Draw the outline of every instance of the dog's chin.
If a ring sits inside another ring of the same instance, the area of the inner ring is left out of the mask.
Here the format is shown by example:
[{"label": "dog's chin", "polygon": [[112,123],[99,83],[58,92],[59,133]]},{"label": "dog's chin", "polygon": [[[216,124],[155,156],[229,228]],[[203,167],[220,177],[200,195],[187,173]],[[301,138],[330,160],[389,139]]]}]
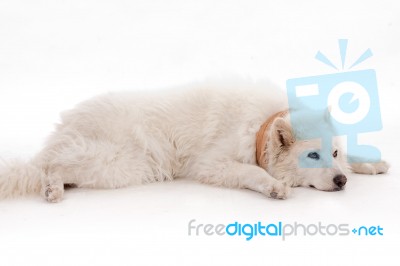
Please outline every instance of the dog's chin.
[{"label": "dog's chin", "polygon": [[345,187],[335,187],[335,188],[324,190],[322,191],[331,192],[341,191],[345,189]]},{"label": "dog's chin", "polygon": [[317,190],[328,192],[333,192],[340,191],[345,189],[345,185],[344,187],[336,187],[328,189],[319,189],[312,185],[309,185],[309,187]]}]

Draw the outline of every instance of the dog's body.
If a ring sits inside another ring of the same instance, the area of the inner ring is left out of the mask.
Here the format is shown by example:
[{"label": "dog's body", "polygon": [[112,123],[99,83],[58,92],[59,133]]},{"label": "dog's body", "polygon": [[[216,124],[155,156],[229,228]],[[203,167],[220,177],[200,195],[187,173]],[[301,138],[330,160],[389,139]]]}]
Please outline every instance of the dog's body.
[{"label": "dog's body", "polygon": [[[201,182],[235,188],[247,188],[275,198],[286,198],[290,187],[299,186],[312,186],[322,190],[333,190],[342,189],[346,181],[344,176],[348,167],[343,154],[335,144],[331,153],[337,152],[331,168],[323,169],[303,169],[297,166],[297,159],[300,153],[306,149],[319,149],[317,141],[300,141],[291,133],[288,113],[272,120],[264,133],[260,131],[261,125],[277,113],[288,108],[284,93],[270,85],[265,86],[246,83],[233,86],[209,85],[199,85],[189,89],[180,89],[175,91],[118,93],[104,95],[85,102],[62,115],[62,122],[48,140],[43,150],[30,163],[14,162],[0,168],[0,197],[4,197],[32,192],[40,192],[50,202],[61,201],[64,190],[64,184],[74,184],[79,187],[98,188],[117,188],[150,182],[169,180],[179,177],[192,178]],[[386,172],[388,167],[385,162],[374,164],[360,164],[352,166],[355,172],[370,174]],[[256,135],[267,138],[262,148],[263,159],[256,157]]]}]

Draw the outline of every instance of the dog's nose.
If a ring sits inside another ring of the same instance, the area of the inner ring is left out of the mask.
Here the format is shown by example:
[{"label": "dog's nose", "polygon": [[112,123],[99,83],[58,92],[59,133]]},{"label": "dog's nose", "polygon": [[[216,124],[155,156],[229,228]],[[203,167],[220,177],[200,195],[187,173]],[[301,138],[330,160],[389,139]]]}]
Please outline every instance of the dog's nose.
[{"label": "dog's nose", "polygon": [[346,185],[347,180],[346,176],[342,174],[338,175],[336,175],[333,180],[334,183],[340,188],[341,188]]}]

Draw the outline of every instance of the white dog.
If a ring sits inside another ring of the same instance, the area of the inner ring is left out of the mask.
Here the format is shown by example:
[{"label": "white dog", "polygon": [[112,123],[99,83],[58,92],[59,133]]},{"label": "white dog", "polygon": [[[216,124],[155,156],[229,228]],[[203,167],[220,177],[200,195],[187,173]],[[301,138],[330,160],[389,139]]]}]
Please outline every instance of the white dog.
[{"label": "white dog", "polygon": [[[349,168],[357,173],[370,174],[386,173],[388,166],[385,162],[375,163],[360,163],[349,166],[339,145],[334,143],[327,159],[320,152],[319,140],[299,140],[291,130],[286,96],[273,86],[238,82],[233,85],[199,85],[172,91],[115,93],[100,96],[80,104],[75,109],[62,113],[62,121],[47,141],[43,150],[29,162],[12,161],[0,167],[0,198],[40,191],[48,202],[58,202],[63,198],[64,185],[69,184],[87,188],[117,188],[157,181],[173,180],[178,177],[192,178],[204,183],[234,188],[247,188],[264,194],[269,197],[283,199],[287,197],[290,187],[303,186],[329,191],[342,190],[346,183],[346,173]],[[298,160],[302,153],[310,150],[305,160],[314,161],[332,160],[331,168],[299,168]],[[328,120],[322,119],[308,123],[326,124],[325,130],[331,130]]]}]

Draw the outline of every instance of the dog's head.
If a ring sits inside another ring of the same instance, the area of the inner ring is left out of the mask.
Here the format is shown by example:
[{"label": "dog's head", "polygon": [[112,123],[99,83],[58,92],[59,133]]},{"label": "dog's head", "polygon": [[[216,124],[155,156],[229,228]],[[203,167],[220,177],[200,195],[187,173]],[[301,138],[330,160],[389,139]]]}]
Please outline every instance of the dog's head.
[{"label": "dog's head", "polygon": [[[304,124],[304,128],[294,131],[291,127],[288,115],[283,117],[278,117],[274,119],[267,134],[269,133],[266,153],[268,160],[267,171],[273,176],[293,186],[299,186],[310,187],[325,191],[336,191],[344,189],[347,180],[346,175],[349,169],[345,155],[338,140],[334,139],[327,145],[322,145],[320,139],[303,140],[300,136],[303,130],[317,130],[326,132],[334,130],[329,120],[323,116],[305,119]],[[335,134],[328,134],[332,136]]]}]

